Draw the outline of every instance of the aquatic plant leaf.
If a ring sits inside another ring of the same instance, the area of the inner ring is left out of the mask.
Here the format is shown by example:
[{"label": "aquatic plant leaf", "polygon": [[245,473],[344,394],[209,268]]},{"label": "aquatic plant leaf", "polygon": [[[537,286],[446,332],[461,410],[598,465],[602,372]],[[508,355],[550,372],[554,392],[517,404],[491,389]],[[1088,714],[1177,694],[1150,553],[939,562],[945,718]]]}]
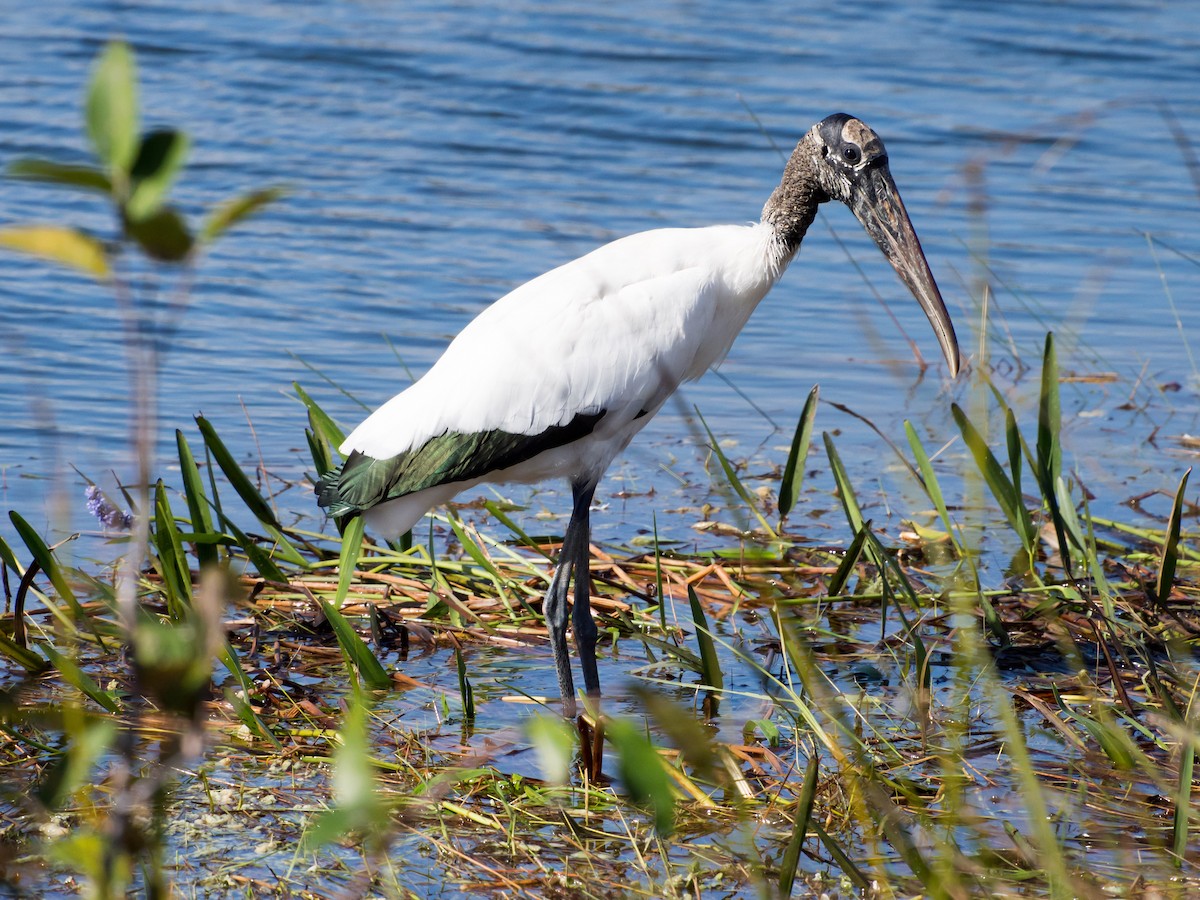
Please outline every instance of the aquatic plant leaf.
[{"label": "aquatic plant leaf", "polygon": [[854,490],[834,445],[831,435],[827,432],[822,433],[827,456],[843,508],[849,525],[856,534],[863,529],[863,517]]},{"label": "aquatic plant leaf", "polygon": [[468,677],[465,663],[460,646],[455,648],[455,654],[456,666],[464,717],[468,721],[473,721],[475,717],[475,706],[473,692],[473,687]]},{"label": "aquatic plant leaf", "polygon": [[[185,497],[188,508],[193,532],[196,537],[213,535],[213,529],[209,506],[209,501],[194,456],[182,431],[176,429],[176,441]],[[215,543],[196,539],[194,545],[199,565],[202,569],[217,564],[219,556]]]},{"label": "aquatic plant leaf", "polygon": [[606,735],[616,750],[618,773],[632,800],[639,805],[649,806],[653,812],[656,833],[661,837],[668,837],[674,831],[674,812],[675,798],[663,759],[647,738],[643,730],[624,718],[609,718],[606,724]]},{"label": "aquatic plant leaf", "polygon": [[188,257],[194,245],[193,239],[181,214],[171,207],[161,207],[142,218],[125,218],[125,234],[134,240],[147,256],[158,261],[175,263],[183,261]]},{"label": "aquatic plant leaf", "polygon": [[793,832],[780,862],[779,895],[784,898],[789,897],[792,892],[801,851],[807,831],[816,792],[818,769],[818,761],[815,755],[810,757],[806,767],[805,777],[794,810]]},{"label": "aquatic plant leaf", "polygon": [[203,437],[205,443],[226,478],[252,513],[262,523],[278,530],[281,526],[270,506],[243,471],[225,445],[210,422],[205,417],[197,415],[195,419]]},{"label": "aquatic plant leaf", "polygon": [[846,551],[841,562],[827,586],[827,592],[829,596],[836,596],[841,595],[850,576],[861,554],[863,545],[870,531],[871,521],[866,521],[860,528]]},{"label": "aquatic plant leaf", "polygon": [[724,685],[722,673],[713,638],[702,606],[693,586],[688,584],[688,595],[699,651],[701,668],[700,673],[704,685],[718,691],[722,690]]},{"label": "aquatic plant leaf", "polygon": [[952,414],[979,469],[1010,525],[1021,540],[1031,559],[1036,537],[1036,531],[1029,513],[1015,487],[977,430],[957,404],[951,404]]},{"label": "aquatic plant leaf", "polygon": [[222,527],[230,533],[261,577],[267,581],[280,584],[288,584],[288,578],[278,567],[267,552],[243,532],[222,512],[218,510],[218,514],[222,523]]},{"label": "aquatic plant leaf", "polygon": [[758,521],[760,525],[772,539],[776,538],[776,533],[763,516],[748,490],[744,487],[733,466],[721,449],[717,440],[698,409],[694,407],[696,413],[709,438],[709,446],[716,456],[722,469],[727,481],[736,494]]},{"label": "aquatic plant leaf", "polygon": [[97,168],[85,165],[63,164],[47,160],[29,158],[16,160],[8,168],[8,175],[25,180],[70,187],[75,187],[110,195],[112,191],[112,183],[107,174]]},{"label": "aquatic plant leaf", "polygon": [[107,44],[94,65],[85,103],[86,131],[99,159],[111,171],[126,177],[133,165],[138,147],[139,123],[137,73],[133,54],[127,44],[118,41]]},{"label": "aquatic plant leaf", "polygon": [[107,711],[114,714],[119,712],[121,707],[117,696],[114,692],[102,689],[74,660],[47,644],[42,648],[47,658],[64,680]]},{"label": "aquatic plant leaf", "polygon": [[27,521],[14,510],[10,510],[9,517],[18,534],[51,582],[58,595],[72,610],[78,616],[82,616],[83,612],[69,584],[61,567],[43,540]]},{"label": "aquatic plant leaf", "polygon": [[345,441],[345,434],[342,430],[313,398],[296,382],[292,383],[297,396],[308,410],[310,424],[314,431],[331,447],[338,447]]},{"label": "aquatic plant leaf", "polygon": [[801,412],[793,438],[784,470],[779,491],[779,511],[781,524],[793,508],[798,497],[803,478],[805,462],[808,454],[819,396],[819,385],[814,385],[810,391]]},{"label": "aquatic plant leaf", "polygon": [[0,246],[39,257],[83,272],[99,279],[107,279],[111,273],[108,255],[102,243],[84,232],[70,227],[39,225],[0,229]]},{"label": "aquatic plant leaf", "polygon": [[362,516],[356,516],[347,522],[342,538],[339,559],[339,573],[338,584],[334,604],[339,609],[343,604],[353,580],[365,531],[365,524]]},{"label": "aquatic plant leaf", "polygon": [[252,191],[226,202],[216,208],[210,215],[201,228],[198,239],[200,243],[207,244],[214,241],[230,228],[281,197],[287,192],[283,188],[276,187]]},{"label": "aquatic plant leaf", "polygon": [[348,670],[357,674],[370,689],[383,690],[389,688],[393,682],[378,659],[341,613],[332,604],[318,598],[320,606],[336,637]]},{"label": "aquatic plant leaf", "polygon": [[192,596],[191,587],[190,564],[181,542],[177,525],[166,492],[164,484],[160,478],[155,485],[154,505],[155,511],[153,541],[158,556],[160,573],[167,592],[168,608],[173,619],[177,619],[191,606]]},{"label": "aquatic plant leaf", "polygon": [[185,133],[172,129],[159,129],[145,136],[140,143],[139,151],[131,172],[132,187],[125,208],[125,214],[131,219],[138,221],[146,219],[159,211],[171,186],[184,166],[189,147],[189,139]]},{"label": "aquatic plant leaf", "polygon": [[961,554],[961,546],[957,538],[957,533],[951,521],[940,485],[930,459],[915,429],[909,420],[905,420],[904,424],[907,438],[921,475],[922,485],[935,508],[946,532],[957,552]]},{"label": "aquatic plant leaf", "polygon": [[577,731],[559,715],[533,715],[524,722],[525,732],[535,751],[544,779],[554,784],[564,785],[570,782],[572,762],[577,740]]},{"label": "aquatic plant leaf", "polygon": [[1177,489],[1167,527],[1156,583],[1156,599],[1160,605],[1166,605],[1169,599],[1177,566],[1183,504],[1187,485],[1192,470],[1190,466],[1184,473]]}]

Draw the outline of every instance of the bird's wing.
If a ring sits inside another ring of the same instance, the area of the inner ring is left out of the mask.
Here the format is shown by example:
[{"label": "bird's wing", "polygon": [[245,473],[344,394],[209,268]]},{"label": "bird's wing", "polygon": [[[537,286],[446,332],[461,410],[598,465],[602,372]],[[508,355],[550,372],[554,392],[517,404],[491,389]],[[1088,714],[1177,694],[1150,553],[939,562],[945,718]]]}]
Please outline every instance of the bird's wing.
[{"label": "bird's wing", "polygon": [[335,515],[349,514],[436,485],[480,479],[587,436],[610,414],[625,423],[658,407],[690,372],[716,313],[711,268],[691,261],[678,245],[695,244],[695,231],[647,232],[619,241],[527,283],[486,309],[460,333],[429,372],[410,388],[390,400],[353,431],[341,448],[350,455],[342,469],[323,480],[319,501]]},{"label": "bird's wing", "polygon": [[714,281],[704,265],[692,263],[677,246],[706,229],[651,231],[620,240],[524,284],[483,311],[454,340],[421,380],[380,407],[350,434],[341,449],[384,459],[416,449],[440,435],[492,432],[532,436],[580,417],[663,399],[683,380],[708,334],[716,309]]}]

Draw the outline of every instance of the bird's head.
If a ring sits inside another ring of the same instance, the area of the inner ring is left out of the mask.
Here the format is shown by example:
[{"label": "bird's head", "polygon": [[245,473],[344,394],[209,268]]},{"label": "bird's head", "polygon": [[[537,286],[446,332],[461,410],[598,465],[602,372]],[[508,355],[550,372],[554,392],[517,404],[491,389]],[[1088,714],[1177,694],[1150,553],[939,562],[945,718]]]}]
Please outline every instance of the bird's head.
[{"label": "bird's head", "polygon": [[890,172],[887,152],[880,137],[862,121],[841,112],[827,117],[812,127],[796,150],[810,156],[807,167],[813,174],[822,194],[817,200],[836,199],[846,204],[880,248],[927,314],[946,358],[952,377],[959,369],[959,353],[954,329],[915,232]]}]

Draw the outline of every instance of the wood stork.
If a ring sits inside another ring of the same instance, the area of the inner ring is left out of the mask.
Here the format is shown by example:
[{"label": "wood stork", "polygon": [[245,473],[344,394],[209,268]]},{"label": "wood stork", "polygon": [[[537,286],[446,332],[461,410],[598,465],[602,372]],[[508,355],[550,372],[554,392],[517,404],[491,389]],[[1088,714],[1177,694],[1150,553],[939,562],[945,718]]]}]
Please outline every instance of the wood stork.
[{"label": "wood stork", "polygon": [[960,363],[954,328],[891,175],[883,142],[864,122],[845,114],[834,114],[813,126],[799,141],[757,224],[650,230],[619,239],[529,281],[493,303],[466,326],[427,373],[364,420],[340,446],[346,462],[320,479],[317,502],[335,517],[365,516],[367,526],[390,538],[403,534],[433,507],[482,482],[534,482],[558,476],[569,480],[574,504],[544,607],[565,715],[575,716],[575,692],[567,645],[568,607],[573,606],[574,637],[588,694],[598,697],[597,634],[589,603],[590,506],[596,486],[613,460],[683,382],[698,378],[725,356],[743,325],[792,260],[821,203],[835,199],[847,204],[922,306],[933,327],[953,378]]}]

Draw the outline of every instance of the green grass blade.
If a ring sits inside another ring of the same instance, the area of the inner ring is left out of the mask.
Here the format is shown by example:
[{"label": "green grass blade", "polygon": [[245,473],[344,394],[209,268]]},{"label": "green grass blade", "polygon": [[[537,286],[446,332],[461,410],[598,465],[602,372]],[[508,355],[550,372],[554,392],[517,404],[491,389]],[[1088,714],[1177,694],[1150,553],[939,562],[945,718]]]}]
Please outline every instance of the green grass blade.
[{"label": "green grass blade", "polygon": [[237,652],[229,641],[225,641],[216,655],[237,684],[237,690],[226,688],[225,697],[232,705],[239,718],[250,730],[279,751],[283,751],[283,745],[267,725],[254,710],[248,698],[254,696],[254,686],[238,658]]},{"label": "green grass blade", "polygon": [[[209,511],[209,501],[204,489],[202,478],[189,445],[182,431],[176,429],[176,440],[185,496],[193,531],[196,535],[213,533],[212,521]],[[216,544],[197,541],[195,548],[199,566],[202,569],[217,564],[219,558]]]},{"label": "green grass blade", "polygon": [[819,838],[842,871],[861,891],[868,892],[872,889],[872,881],[859,868],[835,840],[825,830],[818,821],[812,820],[811,825]]},{"label": "green grass blade", "polygon": [[467,721],[471,721],[475,719],[476,712],[473,694],[473,687],[467,675],[466,667],[461,648],[455,646],[455,658],[464,716]]},{"label": "green grass blade", "polygon": [[818,769],[818,761],[815,755],[809,758],[802,786],[795,809],[792,836],[780,862],[779,895],[784,898],[789,897],[792,892],[801,851],[807,831],[816,792]]},{"label": "green grass blade", "polygon": [[339,575],[337,591],[334,604],[339,609],[343,604],[353,581],[365,532],[365,524],[362,516],[354,516],[347,524],[343,534],[339,562]]},{"label": "green grass blade", "polygon": [[345,441],[345,435],[343,431],[313,398],[297,382],[292,383],[297,396],[306,407],[313,430],[331,447],[339,447]]},{"label": "green grass blade", "polygon": [[1187,484],[1192,470],[1189,466],[1183,475],[1176,493],[1165,536],[1156,585],[1156,596],[1159,604],[1165,606],[1170,596],[1178,559],[1178,548],[1180,537],[1182,511]]},{"label": "green grass blade", "polygon": [[173,619],[179,620],[192,605],[190,564],[179,537],[179,533],[162,480],[156,482],[154,495],[155,525],[153,539],[159,562],[160,572],[167,595],[168,608]]},{"label": "green grass blade", "polygon": [[391,679],[381,663],[339,610],[326,601],[318,599],[321,608],[334,632],[348,669],[356,673],[372,689],[383,690],[391,686]]},{"label": "green grass blade", "polygon": [[957,537],[937,478],[930,459],[915,429],[907,419],[904,423],[907,438],[921,476],[923,488],[937,511],[939,517],[957,552],[961,553],[962,549]]},{"label": "green grass blade", "polygon": [[954,418],[979,470],[1010,525],[1030,555],[1031,561],[1036,539],[1036,530],[1021,496],[977,430],[957,404],[952,404],[951,409]]},{"label": "green grass blade", "polygon": [[718,459],[727,480],[733,490],[758,521],[763,530],[773,539],[777,537],[776,532],[770,525],[760,511],[757,504],[740,480],[732,464],[721,449],[717,440],[699,410],[695,408],[696,414],[709,437],[709,445]]},{"label": "green grass blade", "polygon": [[781,530],[784,521],[791,511],[799,495],[804,473],[804,467],[811,441],[813,426],[819,398],[819,385],[814,385],[807,397],[795,430],[779,491],[779,512]]},{"label": "green grass blade", "polygon": [[207,447],[228,481],[252,513],[263,524],[277,530],[282,527],[269,504],[242,470],[210,422],[201,415],[195,418]]},{"label": "green grass blade", "polygon": [[262,549],[257,543],[244,533],[230,520],[223,513],[219,513],[223,526],[232,536],[261,577],[268,581],[281,584],[286,584],[290,581],[267,552]]},{"label": "green grass blade", "polygon": [[661,837],[667,837],[674,831],[674,811],[675,799],[664,761],[639,728],[625,718],[612,718],[607,721],[606,735],[616,749],[618,768],[621,779],[634,802],[650,806],[653,810],[656,832]]},{"label": "green grass blade", "polygon": [[1064,507],[1070,505],[1069,500],[1064,501],[1060,494],[1058,483],[1061,473],[1061,407],[1057,361],[1052,332],[1047,332],[1045,342],[1039,406],[1038,432],[1036,447],[1040,488],[1059,544],[1059,553],[1064,570],[1068,575],[1072,572],[1071,553],[1071,533],[1064,516]]},{"label": "green grass blade", "polygon": [[827,587],[828,596],[840,596],[861,554],[862,548],[872,525],[868,520],[861,527],[848,547],[838,568]]},{"label": "green grass blade", "polygon": [[115,693],[103,689],[71,659],[47,644],[43,649],[47,657],[65,681],[110,713],[117,714],[121,708]]},{"label": "green grass blade", "polygon": [[80,616],[83,612],[69,584],[61,567],[43,540],[24,518],[15,511],[10,510],[9,517],[18,534],[51,582],[58,595],[71,609],[75,615]]},{"label": "green grass blade", "polygon": [[302,567],[308,566],[308,562],[282,532],[282,527],[269,504],[237,463],[211,424],[201,416],[195,416],[207,448],[232,487],[275,542],[278,555],[291,564]]},{"label": "green grass blade", "polygon": [[689,601],[699,649],[701,665],[701,677],[705,685],[719,692],[724,686],[723,676],[712,635],[703,609],[693,586],[689,584],[688,589]]},{"label": "green grass blade", "polygon": [[852,531],[856,534],[863,529],[864,520],[854,490],[834,445],[831,435],[823,431],[822,435],[829,463],[848,523]]},{"label": "green grass blade", "polygon": [[25,669],[28,673],[36,675],[46,670],[48,666],[47,660],[33,650],[19,645],[5,634],[0,631],[0,654],[7,657]]},{"label": "green grass blade", "polygon": [[1182,867],[1187,856],[1189,842],[1188,825],[1191,817],[1193,780],[1195,764],[1195,744],[1191,741],[1182,741],[1179,769],[1179,778],[1176,792],[1172,825],[1172,846],[1175,866]]}]

